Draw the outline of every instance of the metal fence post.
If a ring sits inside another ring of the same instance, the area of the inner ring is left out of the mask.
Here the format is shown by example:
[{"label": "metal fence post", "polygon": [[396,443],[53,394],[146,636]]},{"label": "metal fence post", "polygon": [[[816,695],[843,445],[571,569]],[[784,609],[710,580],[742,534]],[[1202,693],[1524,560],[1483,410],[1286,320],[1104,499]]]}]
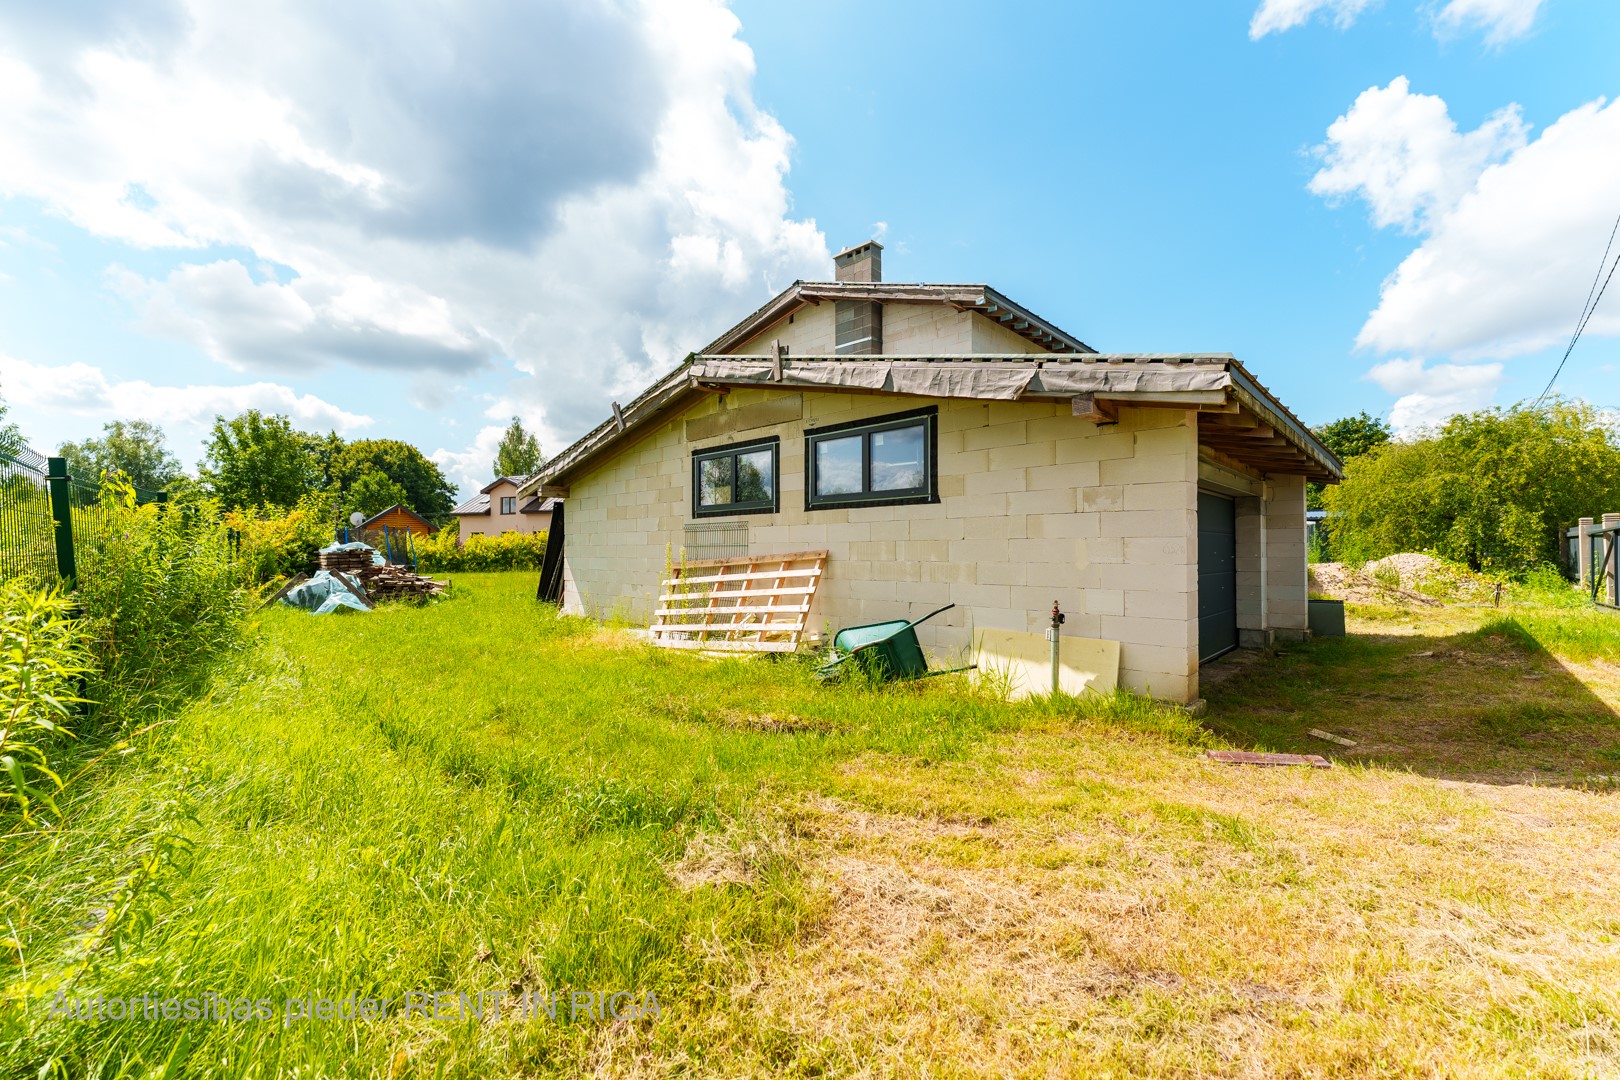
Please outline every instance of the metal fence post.
[{"label": "metal fence post", "polygon": [[70,584],[76,579],[76,563],[72,532],[71,507],[69,483],[70,479],[64,457],[49,457],[47,463],[47,478],[51,511],[54,528],[55,551],[58,576]]}]

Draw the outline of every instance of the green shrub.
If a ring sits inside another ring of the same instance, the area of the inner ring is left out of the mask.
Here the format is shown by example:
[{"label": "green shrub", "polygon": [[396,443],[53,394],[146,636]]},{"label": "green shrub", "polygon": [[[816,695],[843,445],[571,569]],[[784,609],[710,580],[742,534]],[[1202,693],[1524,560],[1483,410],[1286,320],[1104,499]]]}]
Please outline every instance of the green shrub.
[{"label": "green shrub", "polygon": [[225,522],[201,508],[167,508],[160,504],[136,505],[134,490],[111,480],[103,487],[97,531],[89,537],[79,561],[78,595],[96,665],[89,692],[101,718],[127,722],[146,712],[163,710],[177,703],[205,680],[215,659],[243,642],[248,598],[233,558]]},{"label": "green shrub", "polygon": [[1597,409],[1583,403],[1552,399],[1542,404],[1456,415],[1440,427],[1408,441],[1385,443],[1347,462],[1343,484],[1324,491],[1332,549],[1346,563],[1407,551],[1429,551],[1480,572],[1518,577],[1556,556],[1560,527],[1583,516],[1601,514],[1620,490],[1620,436]]},{"label": "green shrub", "polygon": [[458,544],[458,526],[450,524],[429,540],[416,542],[417,568],[424,573],[489,571],[494,570],[539,570],[547,542],[547,532],[528,534],[507,532],[497,536],[472,536],[463,544]]},{"label": "green shrub", "polygon": [[300,497],[293,508],[285,511],[269,506],[226,513],[226,525],[238,533],[240,540],[238,564],[243,582],[250,585],[262,584],[314,567],[317,549],[333,542],[338,494],[334,491],[308,493]]},{"label": "green shrub", "polygon": [[55,591],[37,591],[13,579],[0,583],[0,712],[0,818],[18,812],[25,821],[33,820],[31,809],[36,802],[55,810],[53,796],[62,781],[48,766],[47,748],[53,740],[68,734],[65,726],[73,704],[79,701],[78,684],[91,667],[78,622],[70,617],[70,601]]}]

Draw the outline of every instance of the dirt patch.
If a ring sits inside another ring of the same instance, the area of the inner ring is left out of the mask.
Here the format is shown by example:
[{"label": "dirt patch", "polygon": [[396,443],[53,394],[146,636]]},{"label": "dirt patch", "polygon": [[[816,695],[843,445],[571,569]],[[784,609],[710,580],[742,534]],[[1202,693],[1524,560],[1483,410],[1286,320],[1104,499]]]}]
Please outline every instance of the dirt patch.
[{"label": "dirt patch", "polygon": [[722,833],[700,833],[690,840],[680,859],[666,867],[665,872],[672,882],[687,892],[705,885],[738,885],[751,887],[758,884],[768,862],[782,857],[784,845],[779,837],[750,832],[740,827],[734,827]]}]

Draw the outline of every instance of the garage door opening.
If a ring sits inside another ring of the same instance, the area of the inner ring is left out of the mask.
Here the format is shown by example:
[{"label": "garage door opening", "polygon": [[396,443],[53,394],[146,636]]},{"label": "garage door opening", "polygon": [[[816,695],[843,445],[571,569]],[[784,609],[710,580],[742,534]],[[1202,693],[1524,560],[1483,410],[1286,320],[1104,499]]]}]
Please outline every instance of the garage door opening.
[{"label": "garage door opening", "polygon": [[1235,503],[1230,499],[1200,491],[1198,499],[1198,651],[1200,663],[1205,663],[1237,647],[1237,588]]}]

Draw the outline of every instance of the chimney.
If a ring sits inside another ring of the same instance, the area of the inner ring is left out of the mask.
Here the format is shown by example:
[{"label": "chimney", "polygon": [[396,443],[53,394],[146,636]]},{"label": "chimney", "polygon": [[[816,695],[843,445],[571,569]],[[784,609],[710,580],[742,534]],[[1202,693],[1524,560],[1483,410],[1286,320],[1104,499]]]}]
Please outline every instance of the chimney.
[{"label": "chimney", "polygon": [[[839,355],[880,355],[883,351],[882,326],[882,304],[872,300],[841,300],[835,301],[835,352]],[[881,243],[869,241],[835,255],[835,278],[840,283],[877,283],[881,281]]]},{"label": "chimney", "polygon": [[881,281],[881,257],[882,245],[874,240],[847,249],[834,256],[835,266],[835,281],[842,282],[876,283]]}]

